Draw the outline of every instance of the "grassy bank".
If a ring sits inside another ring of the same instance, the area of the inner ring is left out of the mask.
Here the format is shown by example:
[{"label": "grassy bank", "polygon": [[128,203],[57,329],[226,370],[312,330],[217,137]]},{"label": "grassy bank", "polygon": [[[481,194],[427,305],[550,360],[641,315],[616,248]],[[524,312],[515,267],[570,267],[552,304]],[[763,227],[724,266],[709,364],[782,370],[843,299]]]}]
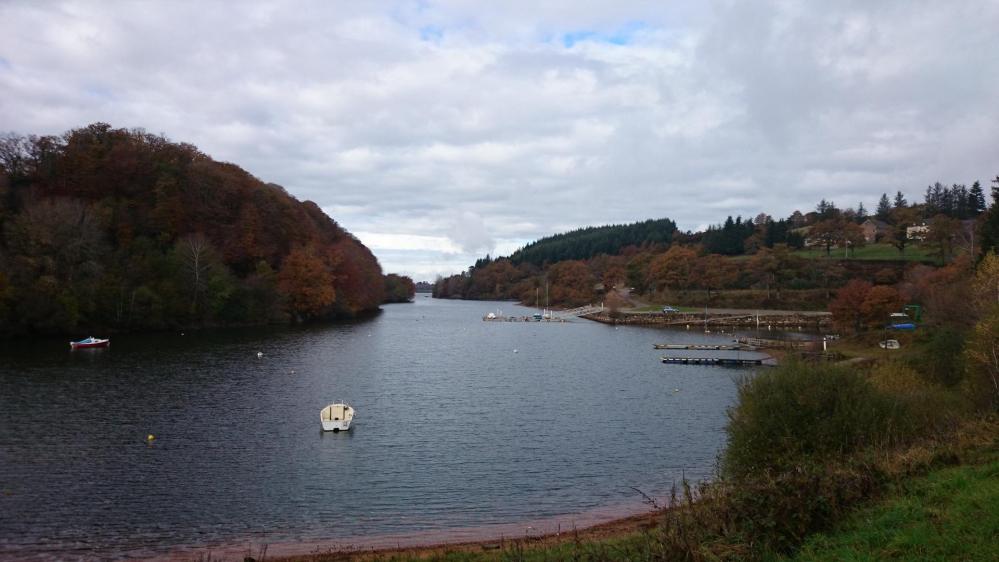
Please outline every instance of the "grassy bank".
[{"label": "grassy bank", "polygon": [[939,560],[990,561],[999,560],[999,447],[993,446],[979,459],[967,465],[940,469],[895,487],[883,501],[854,513],[829,533],[816,535],[808,539],[795,557],[777,559],[805,562],[871,560]]},{"label": "grassy bank", "polygon": [[905,252],[901,253],[893,245],[877,243],[849,249],[848,256],[842,248],[832,248],[828,256],[824,247],[815,247],[794,251],[795,256],[811,259],[831,259],[840,260],[845,259],[858,260],[895,261],[933,262],[938,259],[931,248],[914,244],[906,247]]}]

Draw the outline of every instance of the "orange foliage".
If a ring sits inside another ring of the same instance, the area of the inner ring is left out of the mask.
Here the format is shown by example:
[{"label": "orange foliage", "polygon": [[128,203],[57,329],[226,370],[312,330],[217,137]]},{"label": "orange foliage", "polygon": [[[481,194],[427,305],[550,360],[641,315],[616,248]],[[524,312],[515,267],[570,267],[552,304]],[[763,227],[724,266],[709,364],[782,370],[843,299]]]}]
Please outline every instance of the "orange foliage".
[{"label": "orange foliage", "polygon": [[832,314],[834,322],[838,325],[845,328],[851,328],[859,332],[863,324],[864,314],[862,308],[872,285],[866,281],[854,279],[838,290],[835,298],[829,305],[829,310]]},{"label": "orange foliage", "polygon": [[696,251],[690,248],[678,245],[672,245],[666,253],[654,257],[649,265],[648,278],[649,286],[656,291],[661,291],[667,288],[681,290],[690,287],[692,283],[692,276],[698,257]]},{"label": "orange foliage", "polygon": [[593,302],[595,280],[584,262],[575,260],[558,262],[548,270],[548,279],[550,283],[550,296],[552,301],[573,305],[581,305]]},{"label": "orange foliage", "polygon": [[311,318],[321,316],[336,300],[336,294],[333,283],[333,276],[327,264],[316,252],[315,248],[301,247],[295,249],[286,257],[278,274],[278,289],[287,299],[292,312],[300,318]]}]

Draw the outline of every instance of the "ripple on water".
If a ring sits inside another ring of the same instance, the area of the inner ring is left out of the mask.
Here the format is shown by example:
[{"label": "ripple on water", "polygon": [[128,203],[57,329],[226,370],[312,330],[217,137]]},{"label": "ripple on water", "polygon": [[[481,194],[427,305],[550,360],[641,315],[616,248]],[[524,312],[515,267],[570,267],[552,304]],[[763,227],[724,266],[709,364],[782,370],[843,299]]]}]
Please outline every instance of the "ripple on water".
[{"label": "ripple on water", "polygon": [[[321,327],[250,329],[115,337],[112,349],[70,353],[62,340],[5,344],[0,377],[0,556],[36,559],[153,556],[202,545],[334,543],[379,546],[508,535],[528,521],[537,529],[570,521],[594,522],[643,508],[632,486],[661,497],[679,477],[709,478],[723,437],[724,413],[735,397],[734,371],[717,367],[661,365],[652,344],[660,341],[719,342],[723,337],[632,327],[612,327],[584,321],[562,324],[490,323],[479,319],[497,304],[419,299],[412,305],[390,305],[372,320]],[[350,433],[326,434],[319,431],[318,410],[336,399],[355,405],[359,414]],[[530,310],[502,303],[507,313],[528,314]]]}]

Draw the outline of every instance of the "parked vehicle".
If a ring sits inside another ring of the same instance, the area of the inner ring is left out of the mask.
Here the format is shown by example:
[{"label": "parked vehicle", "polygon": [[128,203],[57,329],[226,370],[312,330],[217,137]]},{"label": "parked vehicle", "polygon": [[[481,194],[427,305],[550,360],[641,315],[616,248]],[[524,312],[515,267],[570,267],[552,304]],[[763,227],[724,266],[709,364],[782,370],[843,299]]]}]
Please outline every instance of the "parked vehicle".
[{"label": "parked vehicle", "polygon": [[679,309],[676,308],[668,305],[662,307],[662,312],[665,314],[669,314],[680,313]]}]

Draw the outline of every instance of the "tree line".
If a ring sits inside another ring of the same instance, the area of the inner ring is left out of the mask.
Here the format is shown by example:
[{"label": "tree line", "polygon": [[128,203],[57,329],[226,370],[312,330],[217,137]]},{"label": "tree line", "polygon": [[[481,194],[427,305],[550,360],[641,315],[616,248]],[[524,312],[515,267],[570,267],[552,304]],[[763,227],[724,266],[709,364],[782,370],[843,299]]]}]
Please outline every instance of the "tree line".
[{"label": "tree line", "polygon": [[[504,258],[485,257],[460,274],[437,279],[433,295],[442,298],[487,299],[511,299],[533,304],[540,289],[547,288],[551,304],[576,305],[596,301],[612,287],[626,285],[634,291],[660,297],[667,293],[702,291],[709,301],[713,292],[731,289],[759,289],[767,294],[761,303],[781,304],[786,289],[818,291],[828,300],[833,290],[855,278],[871,284],[892,284],[902,280],[904,263],[862,263],[807,260],[794,252],[806,246],[822,248],[828,256],[833,248],[859,249],[868,242],[864,227],[873,228],[875,241],[893,246],[902,257],[912,242],[908,228],[926,225],[920,236],[924,248],[934,251],[940,266],[951,262],[959,253],[979,257],[999,245],[999,175],[993,182],[991,206],[986,206],[980,182],[975,182],[970,190],[956,184],[949,188],[937,183],[927,189],[925,202],[911,205],[899,190],[892,201],[883,193],[875,214],[870,216],[862,202],[855,208],[840,209],[834,202],[822,199],[810,213],[796,211],[786,218],[775,219],[763,213],[752,219],[729,216],[723,223],[699,232],[679,232],[671,219],[583,229],[541,239]],[[748,255],[740,260],[725,259]]]},{"label": "tree line", "polygon": [[160,329],[188,326],[245,325],[353,316],[377,309],[384,297],[386,282],[373,253],[310,201],[297,201],[279,185],[262,182],[234,164],[215,161],[190,144],[172,142],[163,137],[98,123],[57,136],[5,136],[0,142],[0,334],[67,333]]}]

